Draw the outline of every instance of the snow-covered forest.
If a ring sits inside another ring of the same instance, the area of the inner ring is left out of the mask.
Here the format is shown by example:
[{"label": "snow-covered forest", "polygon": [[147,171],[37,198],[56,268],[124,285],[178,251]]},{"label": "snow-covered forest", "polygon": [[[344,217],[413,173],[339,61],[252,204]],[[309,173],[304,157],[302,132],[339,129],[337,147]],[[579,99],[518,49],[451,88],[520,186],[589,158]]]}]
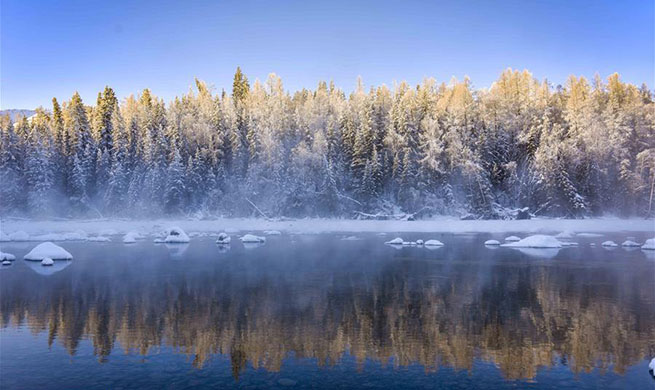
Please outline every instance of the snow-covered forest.
[{"label": "snow-covered forest", "polygon": [[367,88],[360,81],[350,95],[330,83],[320,82],[315,90],[285,91],[281,79],[272,73],[265,82],[250,82],[238,68],[230,91],[215,91],[198,79],[193,90],[167,104],[147,89],[120,102],[109,86],[99,93],[94,106],[87,106],[76,92],[69,101],[38,109],[34,116],[13,121],[7,116],[0,118],[0,210],[2,215],[95,217],[184,215],[221,216],[355,217],[367,214],[412,214],[419,218],[435,214],[470,215],[479,218],[505,218],[509,210],[526,207],[535,215],[581,217],[609,213],[620,215],[652,216],[655,179],[655,105],[649,87],[622,83],[618,74],[592,80],[571,76],[563,87],[535,79],[529,72],[507,69],[489,89],[474,89],[469,79],[439,83],[430,78],[416,86],[405,83]]}]

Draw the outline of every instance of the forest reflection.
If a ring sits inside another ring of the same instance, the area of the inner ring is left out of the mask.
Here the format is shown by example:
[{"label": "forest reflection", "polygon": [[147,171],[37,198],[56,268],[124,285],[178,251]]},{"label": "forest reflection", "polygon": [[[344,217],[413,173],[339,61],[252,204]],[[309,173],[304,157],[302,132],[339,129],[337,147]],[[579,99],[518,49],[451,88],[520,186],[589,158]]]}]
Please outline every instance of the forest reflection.
[{"label": "forest reflection", "polygon": [[534,378],[538,368],[565,363],[575,374],[598,368],[620,373],[655,351],[655,295],[651,273],[636,269],[620,272],[613,268],[589,269],[559,266],[546,262],[519,263],[500,263],[485,267],[474,262],[453,262],[458,252],[447,252],[451,262],[412,258],[389,250],[379,262],[351,269],[338,260],[320,268],[269,265],[257,271],[247,270],[248,265],[216,264],[159,271],[155,260],[129,263],[117,259],[112,267],[94,267],[89,259],[46,278],[25,267],[3,274],[0,301],[3,327],[28,326],[34,333],[47,332],[49,344],[61,343],[72,356],[83,339],[90,339],[99,362],[105,362],[112,353],[158,353],[161,345],[190,356],[193,366],[200,368],[214,354],[229,354],[235,379],[248,365],[278,372],[287,356],[316,359],[321,366],[338,364],[345,353],[352,354],[361,366],[368,359],[399,367],[418,362],[429,372],[444,366],[470,370],[476,357],[495,363],[507,379]]}]

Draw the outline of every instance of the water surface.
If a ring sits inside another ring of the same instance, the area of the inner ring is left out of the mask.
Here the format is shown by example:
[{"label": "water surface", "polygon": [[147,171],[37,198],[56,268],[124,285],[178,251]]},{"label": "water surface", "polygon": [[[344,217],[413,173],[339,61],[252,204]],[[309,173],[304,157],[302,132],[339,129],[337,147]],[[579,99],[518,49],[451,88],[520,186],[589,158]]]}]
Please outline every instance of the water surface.
[{"label": "water surface", "polygon": [[[220,388],[512,388],[589,388],[646,389],[655,385],[647,368],[650,357],[655,356],[655,253],[588,246],[610,238],[622,243],[626,236],[620,234],[576,240],[581,246],[556,250],[523,250],[484,247],[484,240],[505,237],[482,234],[403,234],[404,239],[437,238],[447,245],[440,248],[395,248],[382,244],[394,235],[360,234],[357,240],[343,240],[339,234],[270,236],[264,246],[246,247],[234,239],[230,248],[219,248],[210,237],[195,237],[189,245],[157,245],[150,239],[135,244],[74,242],[59,243],[74,255],[74,260],[48,268],[21,259],[0,270],[0,387],[10,389],[192,388],[205,385]],[[5,243],[1,248],[21,258],[37,243]]]}]

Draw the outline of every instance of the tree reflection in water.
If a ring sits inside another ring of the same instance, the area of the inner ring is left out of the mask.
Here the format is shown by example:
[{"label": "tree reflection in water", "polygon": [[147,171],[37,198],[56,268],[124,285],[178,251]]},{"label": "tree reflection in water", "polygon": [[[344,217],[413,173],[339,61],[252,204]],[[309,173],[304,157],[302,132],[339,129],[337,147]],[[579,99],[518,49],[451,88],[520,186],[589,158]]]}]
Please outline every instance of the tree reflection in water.
[{"label": "tree reflection in water", "polygon": [[430,371],[445,365],[470,370],[476,357],[494,362],[508,379],[534,378],[538,368],[564,363],[574,372],[587,372],[596,367],[618,373],[655,352],[655,290],[652,285],[654,264],[639,253],[618,255],[598,248],[566,248],[551,259],[505,249],[491,250],[484,248],[482,238],[455,243],[433,252],[411,247],[397,251],[380,244],[379,237],[345,243],[332,235],[313,239],[290,240],[285,237],[270,241],[263,247],[246,250],[236,245],[221,253],[210,240],[198,241],[171,255],[165,247],[144,243],[129,247],[114,245],[72,244],[76,258],[71,265],[47,277],[18,262],[9,272],[0,272],[1,312],[4,327],[28,326],[33,332],[48,332],[48,343],[60,342],[73,355],[82,339],[90,339],[99,362],[105,362],[116,349],[143,354],[156,353],[162,344],[192,357],[192,364],[199,368],[214,354],[229,354],[235,379],[249,362],[254,367],[277,372],[290,352],[300,358],[315,358],[319,365],[336,365],[347,351],[362,365],[367,358],[400,367],[417,362]]}]

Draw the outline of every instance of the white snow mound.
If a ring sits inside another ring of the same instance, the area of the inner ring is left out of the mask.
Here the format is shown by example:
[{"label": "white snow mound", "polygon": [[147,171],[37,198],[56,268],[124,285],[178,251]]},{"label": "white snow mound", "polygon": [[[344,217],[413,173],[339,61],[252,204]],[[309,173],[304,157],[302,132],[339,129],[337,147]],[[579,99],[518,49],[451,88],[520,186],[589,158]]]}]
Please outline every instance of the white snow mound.
[{"label": "white snow mound", "polygon": [[110,238],[101,236],[97,236],[95,237],[90,237],[89,236],[88,241],[95,242],[109,242],[111,241]]},{"label": "white snow mound", "polygon": [[44,266],[52,266],[54,263],[53,259],[48,257],[46,257],[41,260],[41,265]]},{"label": "white snow mound", "polygon": [[505,241],[510,242],[517,242],[521,240],[521,238],[516,236],[510,236],[505,238]]},{"label": "white snow mound", "polygon": [[226,233],[223,232],[219,233],[216,241],[218,244],[222,244],[225,245],[230,244],[231,240],[231,237]]},{"label": "white snow mound", "polygon": [[500,242],[497,240],[488,240],[483,244],[486,245],[491,246],[500,245]]},{"label": "white snow mound", "polygon": [[38,245],[34,248],[26,255],[24,257],[25,260],[40,261],[45,258],[67,260],[72,260],[72,255],[61,247],[51,242],[45,242]]},{"label": "white snow mound", "polygon": [[11,261],[15,260],[15,256],[13,254],[2,252],[0,250],[0,261]]},{"label": "white snow mound", "polygon": [[429,240],[425,241],[424,245],[427,246],[442,246],[444,245],[441,241],[434,239]]},{"label": "white snow mound", "polygon": [[424,241],[420,239],[418,239],[417,241],[416,239],[416,244],[420,246],[420,245],[424,245]]},{"label": "white snow mound", "polygon": [[265,243],[266,239],[265,237],[258,236],[250,234],[247,234],[243,236],[239,239],[244,243]]},{"label": "white snow mound", "polygon": [[655,238],[650,238],[652,239],[647,239],[643,246],[642,244],[641,250],[642,249],[649,250],[655,250]]},{"label": "white snow mound", "polygon": [[140,238],[139,234],[135,232],[128,232],[123,238],[123,243],[129,244],[131,243],[135,243],[137,238]]},{"label": "white snow mound", "polygon": [[576,236],[576,233],[572,231],[568,230],[566,230],[554,236],[557,238],[572,238]]},{"label": "white snow mound", "polygon": [[544,235],[533,235],[515,242],[512,242],[501,245],[503,247],[526,248],[562,248],[562,243],[552,236]]},{"label": "white snow mound", "polygon": [[[655,371],[655,358],[654,358],[650,361],[649,366],[649,370],[654,371]],[[655,373],[654,374],[655,376]]]},{"label": "white snow mound", "polygon": [[164,241],[166,243],[189,243],[190,239],[188,235],[181,228],[177,227],[171,227],[166,231],[167,235]]},{"label": "white snow mound", "polygon": [[619,246],[613,241],[609,240],[608,241],[604,241],[601,245],[601,246],[606,247],[615,247]]},{"label": "white snow mound", "polygon": [[268,230],[263,232],[265,233],[263,234],[268,235],[281,235],[282,233],[280,231],[276,230]]},{"label": "white snow mound", "polygon": [[402,238],[398,237],[395,238],[389,241],[385,242],[385,244],[394,245],[401,245],[405,242],[404,241]]},{"label": "white snow mound", "polygon": [[642,245],[634,241],[630,240],[627,240],[622,243],[623,248],[624,247],[639,247]]}]

